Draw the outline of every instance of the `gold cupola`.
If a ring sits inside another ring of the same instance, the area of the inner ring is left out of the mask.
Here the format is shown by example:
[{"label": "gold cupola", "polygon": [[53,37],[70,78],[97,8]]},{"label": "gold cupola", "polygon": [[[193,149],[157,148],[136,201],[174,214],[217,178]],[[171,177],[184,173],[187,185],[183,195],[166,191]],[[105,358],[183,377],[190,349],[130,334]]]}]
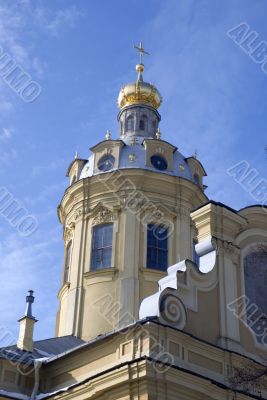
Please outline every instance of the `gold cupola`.
[{"label": "gold cupola", "polygon": [[144,66],[142,62],[142,54],[148,54],[143,48],[141,42],[139,46],[133,46],[140,52],[140,63],[136,65],[136,69],[138,76],[136,82],[130,83],[121,88],[118,98],[118,105],[120,109],[122,109],[128,106],[137,105],[146,105],[158,109],[162,102],[162,98],[158,90],[153,84],[145,82],[143,80],[142,74],[144,70]]}]

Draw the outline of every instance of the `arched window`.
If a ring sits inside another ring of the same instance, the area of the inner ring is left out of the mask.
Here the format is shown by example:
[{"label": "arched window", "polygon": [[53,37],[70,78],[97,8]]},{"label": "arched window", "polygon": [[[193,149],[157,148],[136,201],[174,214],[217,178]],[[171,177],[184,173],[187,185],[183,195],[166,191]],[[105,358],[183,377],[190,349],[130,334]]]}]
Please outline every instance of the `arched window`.
[{"label": "arched window", "polygon": [[139,122],[139,129],[142,131],[146,130],[147,126],[147,117],[146,115],[142,115],[142,116]]},{"label": "arched window", "polygon": [[76,175],[73,175],[71,179],[71,185],[74,184],[77,180],[77,179]]},{"label": "arched window", "polygon": [[71,254],[71,250],[72,242],[70,242],[67,246],[66,251],[65,262],[64,279],[64,283],[65,283],[69,282],[70,276],[70,272]]},{"label": "arched window", "polygon": [[112,260],[112,252],[113,230],[113,224],[111,223],[99,225],[93,228],[92,247],[91,270],[95,271],[101,269],[107,268],[111,268]]},{"label": "arched window", "polygon": [[126,123],[126,130],[127,132],[135,130],[134,129],[134,120],[133,116],[129,116],[128,118],[127,116]]},{"label": "arched window", "polygon": [[200,179],[198,174],[196,172],[193,177],[194,183],[198,185],[200,184]]},{"label": "arched window", "polygon": [[163,271],[166,271],[168,267],[168,228],[162,225],[152,224],[148,224],[147,227],[147,268],[155,269]]},{"label": "arched window", "polygon": [[257,339],[261,342],[267,330],[267,298],[266,294],[267,276],[267,246],[261,245],[260,244],[251,249],[244,259],[245,292],[247,300],[246,309],[247,307],[247,324],[253,329],[256,334]]},{"label": "arched window", "polygon": [[196,239],[194,239],[193,242],[192,246],[193,248],[192,255],[193,261],[198,267],[199,265],[199,257],[196,251],[195,247],[198,243]]}]

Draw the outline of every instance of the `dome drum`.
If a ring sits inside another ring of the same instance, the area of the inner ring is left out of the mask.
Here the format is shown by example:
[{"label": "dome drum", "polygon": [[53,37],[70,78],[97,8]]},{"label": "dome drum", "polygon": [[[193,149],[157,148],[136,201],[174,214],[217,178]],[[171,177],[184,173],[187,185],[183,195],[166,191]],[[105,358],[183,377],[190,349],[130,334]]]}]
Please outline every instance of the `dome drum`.
[{"label": "dome drum", "polygon": [[148,106],[139,105],[137,106],[131,106],[127,107],[120,112],[118,116],[118,120],[120,125],[120,135],[123,139],[126,136],[137,136],[151,138],[155,138],[156,132],[159,126],[159,123],[161,118],[159,113],[153,108]]}]

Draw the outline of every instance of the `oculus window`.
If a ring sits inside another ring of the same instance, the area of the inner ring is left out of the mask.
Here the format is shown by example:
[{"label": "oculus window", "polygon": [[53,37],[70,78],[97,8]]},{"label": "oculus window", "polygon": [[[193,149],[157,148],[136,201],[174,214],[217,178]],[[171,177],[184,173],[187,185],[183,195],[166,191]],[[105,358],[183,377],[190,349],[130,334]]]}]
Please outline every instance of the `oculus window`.
[{"label": "oculus window", "polygon": [[112,252],[113,230],[113,223],[109,224],[105,224],[99,225],[93,228],[92,245],[92,253],[91,266],[91,270],[94,271],[107,268],[111,268],[112,258]]},{"label": "oculus window", "polygon": [[167,271],[168,265],[168,228],[162,225],[148,224],[147,229],[147,268],[160,270],[161,271]]},{"label": "oculus window", "polygon": [[98,163],[98,169],[105,172],[110,170],[113,169],[115,162],[115,158],[111,155],[105,155],[101,157]]},{"label": "oculus window", "polygon": [[168,164],[165,158],[159,155],[153,155],[151,158],[151,164],[157,169],[162,171],[167,169],[168,168]]}]

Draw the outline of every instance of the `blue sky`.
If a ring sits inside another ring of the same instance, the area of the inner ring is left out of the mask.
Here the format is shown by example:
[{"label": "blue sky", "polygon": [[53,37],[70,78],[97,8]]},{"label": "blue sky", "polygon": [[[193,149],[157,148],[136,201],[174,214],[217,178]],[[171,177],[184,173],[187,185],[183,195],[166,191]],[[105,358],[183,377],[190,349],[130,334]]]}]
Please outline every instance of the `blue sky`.
[{"label": "blue sky", "polygon": [[77,150],[82,158],[88,158],[90,146],[103,139],[108,128],[116,138],[118,133],[116,100],[121,85],[135,79],[135,66],[138,57],[132,46],[142,40],[151,55],[145,59],[145,79],[156,84],[164,99],[160,112],[162,116],[161,128],[164,139],[174,143],[185,156],[191,156],[196,151],[207,172],[208,197],[238,209],[255,202],[250,193],[246,191],[227,174],[227,169],[243,160],[258,171],[258,178],[266,179],[266,156],[265,152],[267,119],[267,74],[227,35],[227,31],[245,21],[262,39],[267,41],[267,10],[265,0],[146,0],[111,0],[52,0],[48,1],[30,0],[0,0],[0,45],[43,88],[41,94],[33,103],[26,103],[0,78],[0,187],[6,188],[38,221],[38,229],[29,237],[23,238],[0,214],[0,277],[1,281],[0,326],[6,327],[16,338],[18,333],[17,319],[25,312],[25,294],[29,288],[35,290],[36,300],[33,311],[38,320],[35,338],[53,337],[57,307],[57,294],[60,284],[63,255],[62,230],[57,218],[56,208],[68,183],[65,173]]}]

